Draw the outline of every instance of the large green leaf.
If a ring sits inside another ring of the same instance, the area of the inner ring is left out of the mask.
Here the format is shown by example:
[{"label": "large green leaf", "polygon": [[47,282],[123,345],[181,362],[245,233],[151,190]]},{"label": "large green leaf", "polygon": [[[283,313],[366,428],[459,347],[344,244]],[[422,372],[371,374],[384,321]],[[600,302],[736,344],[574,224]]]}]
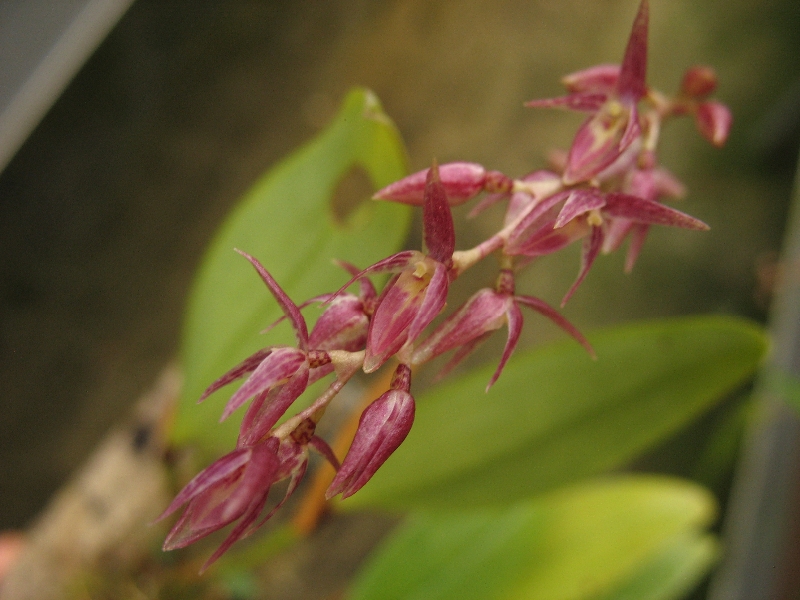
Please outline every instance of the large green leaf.
[{"label": "large green leaf", "polygon": [[641,476],[589,483],[558,491],[509,508],[413,515],[378,551],[355,582],[350,600],[557,600],[645,598],[655,600],[673,598],[686,591],[709,564],[715,546],[704,530],[716,514],[714,499],[698,485],[665,478]]},{"label": "large green leaf", "polygon": [[612,328],[590,337],[599,358],[593,362],[576,343],[563,343],[516,356],[488,395],[482,391],[495,365],[436,388],[418,398],[416,420],[408,438],[364,488],[342,504],[357,507],[372,505],[404,509],[437,506],[473,506],[513,501],[621,465],[699,415],[751,375],[764,355],[767,343],[761,329],[747,321],[723,317],[696,317],[649,322]]},{"label": "large green leaf", "polygon": [[408,167],[402,140],[374,94],[364,89],[350,91],[334,121],[319,136],[268,172],[248,193],[217,234],[201,266],[188,305],[182,350],[185,384],[172,437],[176,443],[192,442],[211,455],[232,449],[240,417],[217,424],[224,404],[232,389],[220,391],[198,407],[196,400],[209,383],[260,347],[275,343],[292,343],[291,329],[285,323],[267,338],[257,333],[281,315],[279,308],[251,266],[232,250],[237,247],[257,257],[297,303],[319,294],[336,290],[349,277],[330,263],[334,257],[364,267],[396,251],[407,235],[411,217],[408,207],[387,203],[364,202],[346,220],[338,219],[332,209],[332,198],[341,181],[356,168],[366,173],[375,189],[404,176]]},{"label": "large green leaf", "polygon": [[685,534],[676,536],[649,560],[638,566],[636,572],[620,582],[616,588],[592,598],[595,600],[669,600],[675,598],[682,598],[706,573],[718,554],[718,544],[715,536],[709,534],[703,535],[694,530],[689,530]]}]

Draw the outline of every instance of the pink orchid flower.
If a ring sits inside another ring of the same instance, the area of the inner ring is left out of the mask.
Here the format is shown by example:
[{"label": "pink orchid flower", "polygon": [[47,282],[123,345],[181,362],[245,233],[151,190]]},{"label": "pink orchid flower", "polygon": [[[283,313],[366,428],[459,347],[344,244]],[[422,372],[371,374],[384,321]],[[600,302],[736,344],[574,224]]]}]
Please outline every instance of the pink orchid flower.
[{"label": "pink orchid flower", "polygon": [[647,0],[642,0],[631,33],[621,66],[601,65],[569,75],[563,81],[571,93],[563,97],[530,101],[526,105],[532,107],[556,107],[592,113],[578,131],[569,150],[566,168],[562,177],[565,185],[571,185],[595,178],[617,161],[624,158],[630,159],[636,152],[625,152],[641,139],[641,133],[637,104],[646,94],[647,39],[649,6]]},{"label": "pink orchid flower", "polygon": [[[217,390],[246,375],[250,376],[231,397],[224,408],[221,421],[227,419],[234,411],[251,398],[256,398],[251,409],[259,415],[258,431],[268,431],[310,384],[334,370],[336,361],[332,358],[336,353],[311,348],[307,325],[299,309],[258,260],[244,252],[236,250],[252,264],[277,301],[295,331],[298,347],[274,346],[259,350],[213,382],[200,397],[199,403]],[[330,339],[332,332],[319,335],[317,339]]]},{"label": "pink orchid flower", "polygon": [[[201,574],[237,541],[248,536],[264,524],[284,503],[296,489],[306,470],[308,459],[308,445],[313,446],[338,469],[338,463],[328,445],[320,438],[314,435],[315,423],[309,419],[304,419],[284,438],[273,436],[253,446],[239,448],[217,460],[193,478],[180,492],[157,520],[162,520],[186,505],[184,512],[166,537],[163,547],[165,551],[182,548],[232,523],[239,521],[227,537],[201,568]],[[282,499],[258,522],[273,484],[289,478],[289,484]]]},{"label": "pink orchid flower", "polygon": [[708,226],[700,220],[652,200],[620,192],[605,193],[595,188],[579,188],[558,193],[538,203],[519,223],[509,237],[504,249],[506,254],[536,257],[552,253],[579,239],[584,239],[579,275],[562,301],[562,307],[575,292],[587,274],[603,245],[610,223],[622,219],[634,224],[651,225],[667,225],[696,230],[709,230]]},{"label": "pink orchid flower", "polygon": [[530,308],[545,316],[572,336],[594,357],[594,351],[589,343],[578,330],[555,309],[537,297],[515,294],[515,284],[512,270],[504,269],[500,273],[495,289],[486,288],[478,291],[458,310],[433,331],[429,337],[416,347],[412,356],[412,365],[421,364],[453,349],[457,349],[455,355],[441,371],[439,377],[448,373],[494,332],[505,324],[508,326],[508,336],[504,350],[497,368],[486,387],[487,392],[497,380],[514,350],[520,337],[523,325],[521,306]]},{"label": "pink orchid flower", "polygon": [[365,269],[344,286],[349,286],[356,278],[371,274],[386,272],[397,273],[386,286],[377,301],[377,306],[370,322],[363,368],[366,373],[374,372],[390,357],[394,355],[408,342],[417,338],[420,334],[444,308],[451,275],[453,253],[455,248],[455,238],[453,222],[444,186],[440,180],[438,167],[435,163],[428,172],[425,186],[423,211],[424,241],[427,248],[427,254],[417,251],[406,251],[395,254]]}]

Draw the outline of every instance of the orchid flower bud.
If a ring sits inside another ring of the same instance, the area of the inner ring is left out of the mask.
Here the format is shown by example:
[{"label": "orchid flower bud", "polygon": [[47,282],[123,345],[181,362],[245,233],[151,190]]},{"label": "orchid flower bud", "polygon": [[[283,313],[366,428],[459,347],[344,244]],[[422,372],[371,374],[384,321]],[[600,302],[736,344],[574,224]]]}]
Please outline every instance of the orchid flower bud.
[{"label": "orchid flower bud", "polygon": [[352,444],[336,476],[326,492],[326,497],[330,498],[340,493],[343,499],[352,495],[364,486],[378,469],[405,439],[413,423],[415,411],[414,399],[409,392],[410,386],[410,367],[401,363],[397,368],[390,389],[369,405],[363,412]]},{"label": "orchid flower bud", "polygon": [[[489,192],[508,191],[511,186],[511,180],[500,172],[494,171],[488,171],[480,164],[465,162],[444,163],[438,167],[440,180],[446,195],[451,206],[459,205],[464,203],[484,190]],[[424,194],[429,168],[417,172],[387,186],[374,194],[373,199],[388,200],[418,206],[422,206],[424,202]]]},{"label": "orchid flower bud", "polygon": [[681,94],[695,99],[704,98],[714,92],[717,86],[717,77],[715,72],[711,67],[699,65],[688,68],[683,77],[680,89]]},{"label": "orchid flower bud", "polygon": [[726,142],[732,122],[732,115],[728,107],[721,103],[714,101],[708,101],[699,104],[695,113],[695,122],[698,130],[707,140],[717,147],[722,147]]}]

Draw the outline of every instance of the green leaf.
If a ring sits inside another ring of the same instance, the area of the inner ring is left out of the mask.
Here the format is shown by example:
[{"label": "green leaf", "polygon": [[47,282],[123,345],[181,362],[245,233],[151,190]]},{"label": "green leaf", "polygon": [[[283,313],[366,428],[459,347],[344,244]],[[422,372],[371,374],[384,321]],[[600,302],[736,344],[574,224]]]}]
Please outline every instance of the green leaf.
[{"label": "green leaf", "polygon": [[[330,262],[338,258],[364,267],[396,251],[407,236],[411,214],[408,207],[390,203],[364,202],[345,220],[336,217],[331,200],[341,182],[354,168],[366,173],[374,190],[404,176],[408,167],[401,137],[372,92],[357,88],[348,94],[337,117],[319,136],[269,171],[247,194],[216,235],[201,266],[188,305],[182,349],[185,385],[172,435],[175,444],[194,443],[209,457],[232,449],[242,412],[220,425],[219,416],[233,388],[225,388],[198,406],[195,402],[210,383],[257,349],[276,343],[294,343],[290,327],[285,322],[267,337],[257,334],[281,315],[280,309],[248,262],[232,250],[239,247],[259,259],[297,304],[313,296],[337,290],[349,276]],[[310,317],[315,309],[305,311]]]},{"label": "green leaf", "polygon": [[694,531],[677,536],[672,540],[650,560],[639,566],[636,572],[612,591],[593,598],[593,600],[665,600],[684,597],[687,592],[696,586],[712,565],[719,552],[719,545],[714,535],[699,535]]},{"label": "green leaf", "polygon": [[418,398],[416,420],[408,438],[365,487],[342,505],[358,507],[374,505],[399,509],[504,504],[622,465],[702,413],[750,376],[761,361],[767,345],[762,329],[747,321],[723,317],[697,317],[641,323],[609,329],[590,337],[599,358],[593,362],[575,342],[563,343],[516,356],[488,395],[482,391],[495,366],[490,365],[468,376],[437,387]]},{"label": "green leaf", "polygon": [[686,590],[707,567],[714,548],[704,530],[716,513],[715,501],[703,488],[686,482],[662,477],[639,476],[592,482],[554,492],[509,508],[414,515],[384,543],[356,580],[350,600],[534,600],[621,600],[639,592],[636,598],[669,599]]}]

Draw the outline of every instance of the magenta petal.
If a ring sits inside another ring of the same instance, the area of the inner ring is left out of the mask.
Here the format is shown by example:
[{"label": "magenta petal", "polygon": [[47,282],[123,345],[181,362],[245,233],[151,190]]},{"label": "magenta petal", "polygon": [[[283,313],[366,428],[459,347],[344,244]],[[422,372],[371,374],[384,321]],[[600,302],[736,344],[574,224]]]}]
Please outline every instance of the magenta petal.
[{"label": "magenta petal", "polygon": [[631,273],[649,231],[649,225],[643,224],[636,224],[632,229],[630,242],[627,255],[624,269],[626,273]]},{"label": "magenta petal", "polygon": [[248,450],[249,461],[237,471],[209,486],[200,494],[196,494],[190,502],[184,513],[168,535],[164,544],[164,549],[169,550],[186,546],[240,518],[247,513],[249,507],[265,500],[278,466],[278,460],[276,454],[277,440],[270,440]]},{"label": "magenta petal", "polygon": [[615,117],[610,117],[605,114],[605,109],[586,120],[578,130],[569,151],[567,166],[563,175],[564,184],[570,185],[589,180],[614,162],[620,155],[625,148],[620,147],[620,141],[624,133],[623,126],[628,130],[629,120],[622,114]]},{"label": "magenta petal", "polygon": [[589,188],[587,189],[578,189],[571,192],[560,212],[554,226],[556,228],[561,228],[573,219],[590,211],[601,208],[605,203],[605,195],[595,188]]},{"label": "magenta petal", "polygon": [[337,297],[329,304],[314,326],[310,334],[309,341],[310,347],[316,350],[329,350],[340,349],[350,351],[360,351],[366,342],[369,320],[364,311],[364,305],[360,299],[349,294]]},{"label": "magenta petal", "polygon": [[[532,202],[528,205],[520,208],[516,217],[518,222],[509,235],[509,245],[519,244],[519,240],[528,237],[531,231],[537,230],[547,219],[548,213],[561,202],[566,200],[570,195],[571,191],[563,191],[546,198],[537,203]],[[512,202],[509,206],[509,212],[514,208],[512,198]]]},{"label": "magenta petal", "polygon": [[520,304],[532,309],[546,317],[566,332],[582,345],[593,358],[597,357],[591,345],[575,326],[573,325],[554,308],[542,300],[538,298],[530,296],[515,296],[515,301]]},{"label": "magenta petal", "polygon": [[695,218],[657,202],[627,194],[617,193],[609,193],[606,197],[606,204],[602,212],[612,217],[626,218],[640,223],[664,225],[696,230],[709,230],[708,225]]},{"label": "magenta petal", "polygon": [[666,169],[662,167],[654,168],[652,174],[653,180],[658,196],[664,196],[678,199],[683,198],[686,194],[686,189],[682,182],[670,172]]},{"label": "magenta petal", "polygon": [[307,364],[303,363],[292,377],[284,384],[277,388],[276,393],[270,393],[263,397],[257,397],[258,402],[253,402],[249,408],[242,423],[239,437],[237,441],[237,446],[242,447],[258,443],[260,439],[267,435],[284,413],[306,389],[309,383],[309,369]]},{"label": "magenta petal", "polygon": [[259,350],[223,375],[212,383],[203,393],[197,402],[200,403],[214,392],[219,389],[253,371],[258,367],[260,363],[270,355],[273,349],[272,347]]},{"label": "magenta petal", "polygon": [[256,520],[266,504],[270,488],[275,481],[274,474],[278,466],[278,460],[272,449],[272,444],[262,444],[263,450],[259,452],[264,464],[257,469],[253,469],[252,475],[249,479],[254,488],[252,492],[251,500],[237,525],[204,564],[200,570],[201,574],[222,556],[235,542],[246,537],[253,531],[252,524]]},{"label": "magenta petal", "polygon": [[481,344],[487,340],[494,331],[487,331],[463,345],[455,352],[453,356],[437,374],[434,378],[434,382],[438,382],[446,376]]},{"label": "magenta petal", "polygon": [[618,147],[619,154],[621,154],[632,145],[637,138],[641,136],[641,127],[639,123],[638,112],[635,104],[631,104],[628,108],[629,112],[627,123]]},{"label": "magenta petal", "polygon": [[[446,193],[448,201],[452,206],[462,204],[482,191],[484,186],[486,175],[485,168],[480,164],[464,162],[456,162],[439,165],[440,179]],[[423,205],[426,181],[430,169],[424,169],[406,177],[385,187],[374,194],[373,199],[388,200],[418,206]]]},{"label": "magenta petal", "polygon": [[622,244],[625,238],[630,232],[636,224],[636,223],[628,219],[620,218],[606,219],[606,229],[603,244],[601,251],[606,254],[616,251]]},{"label": "magenta petal", "polygon": [[194,497],[204,492],[210,487],[228,477],[247,464],[251,457],[251,449],[237,449],[217,460],[195,476],[178,494],[167,508],[155,521],[160,521],[168,516]]},{"label": "magenta petal", "polygon": [[199,571],[200,576],[225,553],[234,543],[247,536],[252,523],[257,519],[267,500],[266,494],[252,503],[237,525],[209,558],[205,562]]},{"label": "magenta petal", "polygon": [[732,116],[731,112],[726,105],[715,101],[708,101],[698,105],[695,117],[696,125],[701,134],[716,147],[721,147],[726,143],[732,122]]},{"label": "magenta petal", "polygon": [[555,228],[555,218],[542,223],[538,229],[527,231],[517,239],[511,241],[505,248],[505,252],[510,255],[519,255],[533,257],[548,255],[560,250],[574,242],[586,236],[590,233],[591,228],[585,218],[571,221],[561,228]]},{"label": "magenta petal", "polygon": [[436,263],[433,274],[427,286],[423,300],[414,318],[409,327],[407,339],[414,341],[426,327],[438,316],[445,306],[449,284],[447,269],[440,263]]},{"label": "magenta petal", "polygon": [[250,398],[284,382],[298,371],[302,365],[306,363],[306,354],[294,348],[284,347],[278,347],[264,360],[230,399],[226,405],[220,421],[227,419],[229,415]]},{"label": "magenta petal", "polygon": [[358,491],[374,474],[377,470],[405,439],[413,424],[415,409],[413,397],[407,392],[400,390],[389,390],[366,408],[361,416],[355,437],[341,467],[326,493],[326,497],[330,498],[340,493],[345,499]]},{"label": "magenta petal", "polygon": [[410,265],[424,259],[425,255],[419,251],[409,250],[397,253],[379,261],[354,275],[350,280],[331,296],[331,300],[339,296],[351,285],[356,281],[368,275],[391,272],[398,272],[405,269]]},{"label": "magenta petal", "polygon": [[523,318],[521,312],[517,306],[513,301],[508,301],[507,306],[508,338],[505,345],[504,350],[497,368],[486,387],[486,393],[492,387],[499,377],[512,354],[519,340],[521,334],[523,323]]},{"label": "magenta petal", "polygon": [[601,227],[593,227],[591,235],[588,239],[584,240],[583,249],[581,259],[581,267],[578,277],[562,300],[561,305],[563,307],[575,292],[586,276],[598,254],[602,245],[603,239],[603,232]]},{"label": "magenta petal", "polygon": [[585,92],[587,93],[573,93],[565,96],[543,99],[533,100],[525,103],[525,107],[538,108],[560,108],[570,110],[586,112],[597,112],[607,99],[607,94],[601,93]]},{"label": "magenta petal", "polygon": [[421,299],[419,295],[420,290],[412,289],[419,286],[412,272],[406,271],[397,276],[387,284],[378,300],[378,304],[369,326],[363,370],[367,373],[371,373],[382,365],[388,358],[399,350],[406,341],[408,329],[416,314]]},{"label": "magenta petal", "polygon": [[[369,302],[373,300],[377,297],[377,293],[375,287],[367,277],[361,275],[361,270],[354,265],[346,261],[334,260],[334,263],[346,270],[353,278],[353,282],[357,279],[359,280],[360,288],[360,299],[365,302]],[[329,302],[333,295],[330,295]]]},{"label": "magenta petal", "polygon": [[413,364],[421,364],[455,348],[467,345],[477,338],[482,336],[501,327],[505,320],[508,298],[491,289],[485,288],[477,292],[460,308],[440,325],[420,344],[416,347],[412,359]]},{"label": "magenta petal", "polygon": [[295,330],[300,349],[304,350],[308,350],[308,333],[305,321],[299,309],[282,289],[270,274],[257,259],[246,253],[237,249],[236,251],[247,259],[254,267],[270,290],[286,316],[290,319]]},{"label": "magenta petal", "polygon": [[261,436],[254,433],[254,428],[259,416],[263,411],[264,406],[272,403],[283,388],[283,385],[279,385],[256,395],[248,407],[240,425],[240,430],[237,442],[237,448],[242,448],[252,446],[254,441]]},{"label": "magenta petal", "polygon": [[438,168],[435,161],[428,174],[426,181],[423,209],[423,228],[424,240],[429,256],[438,262],[445,263],[451,260],[455,247],[455,235],[452,215],[444,187],[440,181]]},{"label": "magenta petal", "polygon": [[647,0],[642,0],[637,13],[627,45],[620,72],[617,90],[620,97],[637,101],[644,97],[646,90],[646,72],[647,64],[649,5]]},{"label": "magenta petal", "polygon": [[283,497],[263,518],[252,530],[253,531],[264,525],[284,504],[291,496],[297,488],[306,472],[307,466],[307,459],[292,475],[290,479],[289,484]]},{"label": "magenta petal", "polygon": [[569,91],[574,93],[581,92],[589,92],[602,93],[607,95],[616,91],[620,72],[620,66],[615,64],[601,64],[580,71],[574,72],[562,77],[561,82]]},{"label": "magenta petal", "polygon": [[196,497],[189,504],[166,537],[162,549],[168,551],[185,547],[228,525],[242,516],[248,508],[246,504],[250,499],[235,495],[236,486],[240,484],[242,477],[240,472],[239,477],[232,477],[230,481],[226,481]]}]

